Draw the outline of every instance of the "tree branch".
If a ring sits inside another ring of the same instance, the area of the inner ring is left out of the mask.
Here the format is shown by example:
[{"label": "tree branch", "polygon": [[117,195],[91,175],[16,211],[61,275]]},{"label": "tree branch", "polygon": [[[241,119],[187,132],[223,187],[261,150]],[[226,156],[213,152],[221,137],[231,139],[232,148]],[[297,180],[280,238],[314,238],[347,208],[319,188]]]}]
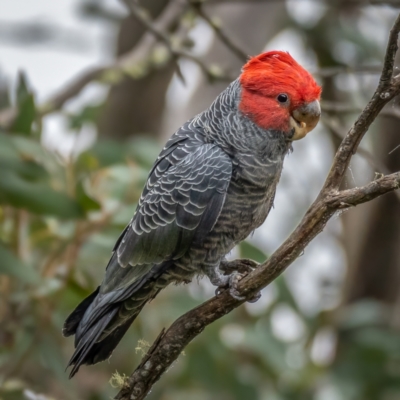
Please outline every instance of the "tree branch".
[{"label": "tree branch", "polygon": [[[137,9],[135,4],[130,9],[132,15],[136,17],[140,22],[145,24],[147,31],[137,45],[129,52],[117,59],[112,64],[97,67],[87,70],[68,83],[43,104],[39,105],[38,112],[41,117],[57,110],[61,109],[68,100],[78,95],[85,86],[94,81],[98,81],[106,83],[113,83],[122,75],[140,76],[140,70],[146,71],[151,63],[150,57],[151,51],[160,40],[166,45],[170,53],[175,57],[183,57],[192,61],[199,65],[203,72],[207,75],[210,80],[218,80],[229,81],[233,80],[231,76],[215,71],[207,66],[199,59],[183,49],[175,48],[168,37],[165,33],[173,26],[177,24],[186,8],[186,2],[183,0],[172,0],[167,6],[157,20],[153,21],[149,21],[146,17],[142,9]],[[16,106],[0,111],[0,127],[6,130],[10,128],[18,114]]]},{"label": "tree branch", "polygon": [[[42,117],[48,114],[61,109],[67,101],[76,96],[91,82],[98,81],[108,84],[116,82],[124,73],[133,77],[140,77],[140,70],[146,72],[151,61],[150,56],[151,50],[158,41],[163,42],[174,59],[185,58],[197,64],[210,81],[231,81],[235,78],[218,68],[214,68],[203,63],[201,59],[173,43],[165,32],[172,26],[178,23],[185,9],[183,0],[171,0],[167,7],[157,20],[151,22],[146,16],[145,10],[132,0],[122,0],[129,8],[132,15],[148,29],[146,33],[135,48],[119,58],[113,64],[95,67],[81,73],[53,95],[44,104],[38,105],[38,116]],[[201,2],[212,5],[221,2],[240,2],[245,0],[186,0],[193,4],[198,13],[210,26],[223,43],[241,60],[246,61],[248,55],[240,49],[202,9]],[[378,73],[378,66],[361,66],[356,68],[340,67],[323,68],[313,73],[322,77],[332,76],[342,73]],[[0,128],[8,130],[12,125],[18,115],[18,107],[10,107],[0,111]],[[400,4],[400,0],[392,1],[370,1],[375,4]],[[255,2],[276,1],[278,0],[252,0]],[[183,78],[178,67],[177,71],[180,77]],[[361,3],[366,0],[357,0]]]},{"label": "tree branch", "polygon": [[[391,31],[382,74],[377,90],[342,142],[334,159],[332,167],[323,188],[315,201],[308,210],[299,225],[283,244],[273,253],[269,259],[248,275],[240,283],[239,288],[240,294],[249,299],[280,275],[304,250],[311,240],[321,232],[329,220],[338,210],[366,202],[391,191],[398,189],[400,185],[400,172],[389,175],[376,180],[362,187],[341,191],[337,191],[352,156],[357,149],[359,143],[373,121],[387,102],[400,92],[400,78],[396,77],[392,79],[394,57],[397,50],[397,41],[400,28],[400,14]],[[205,327],[244,303],[231,297],[226,290],[196,308],[188,312],[175,321],[168,330],[161,333],[138,367],[127,380],[115,399],[120,400],[141,400],[145,398],[153,385],[178,357],[189,342],[203,331]]]},{"label": "tree branch", "polygon": [[[363,147],[359,146],[357,150],[357,154],[366,160],[374,170],[376,172],[385,174],[389,174],[390,170],[367,149]],[[343,140],[346,134],[342,133],[343,129],[339,125],[338,121],[332,118],[328,117],[323,117],[322,121],[328,128],[335,137],[341,140]]]},{"label": "tree branch", "polygon": [[219,38],[225,45],[226,47],[230,49],[232,53],[236,55],[241,62],[246,62],[248,59],[248,54],[244,51],[236,44],[232,41],[229,35],[225,34],[225,32],[221,29],[220,25],[211,18],[207,14],[203,9],[203,0],[188,0],[191,5],[196,11],[199,16],[205,20]]},{"label": "tree branch", "polygon": [[[96,80],[105,82],[115,80],[116,76],[125,73],[132,73],[132,70],[146,63],[148,59],[150,51],[157,42],[157,40],[151,32],[146,32],[137,45],[131,51],[116,59],[114,63],[109,65],[92,68],[81,74],[66,85],[51,97],[43,104],[38,107],[39,113],[42,116],[62,108],[66,101],[79,94],[84,87],[91,82]],[[163,30],[167,30],[179,20],[184,10],[184,5],[183,1],[172,1],[164,10],[157,20],[153,22],[156,29]],[[0,112],[0,127],[7,129],[12,125],[14,120],[17,115],[17,109],[13,107]]]},{"label": "tree branch", "polygon": [[341,191],[334,195],[326,199],[326,204],[330,207],[337,209],[343,209],[370,201],[382,195],[400,188],[400,172],[394,173],[375,180],[364,186]]},{"label": "tree branch", "polygon": [[192,54],[182,48],[174,46],[171,40],[166,33],[156,27],[146,16],[143,9],[135,2],[131,0],[122,0],[129,9],[131,13],[137,20],[139,22],[144,25],[149,32],[150,32],[160,41],[166,46],[168,50],[176,59],[181,58],[185,58],[197,64],[210,81],[221,80],[232,81],[234,78],[225,74],[220,74],[216,73],[205,64],[203,63],[201,59],[196,57]]},{"label": "tree branch", "polygon": [[372,98],[358,118],[342,142],[336,154],[330,171],[325,183],[324,190],[338,189],[346,171],[352,156],[357,150],[358,145],[372,123],[385,105],[399,93],[399,88],[398,77],[392,78],[393,74],[395,57],[398,47],[398,35],[400,28],[400,14],[396,20],[390,32],[389,39],[386,51],[383,68],[378,86]]}]

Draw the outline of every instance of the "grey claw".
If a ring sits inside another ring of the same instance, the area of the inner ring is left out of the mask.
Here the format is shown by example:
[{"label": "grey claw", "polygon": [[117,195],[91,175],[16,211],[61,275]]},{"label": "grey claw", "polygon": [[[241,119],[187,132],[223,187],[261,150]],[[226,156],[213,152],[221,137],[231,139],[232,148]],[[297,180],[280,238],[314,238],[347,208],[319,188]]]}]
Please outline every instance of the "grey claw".
[{"label": "grey claw", "polygon": [[245,296],[243,296],[239,295],[239,293],[236,289],[232,288],[229,289],[229,294],[235,299],[239,301],[242,301],[246,299]]},{"label": "grey claw", "polygon": [[[229,283],[229,292],[231,296],[237,300],[241,301],[246,300],[246,297],[239,294],[237,288],[240,281],[245,275],[237,272],[235,272],[230,276]],[[261,292],[257,292],[251,299],[247,300],[248,302],[253,303],[257,302],[260,298],[261,296]]]},{"label": "grey claw", "polygon": [[229,292],[232,297],[240,301],[245,300],[245,297],[240,295],[237,289],[238,285],[240,281],[243,277],[244,275],[238,272],[234,272],[230,275],[229,280]]},{"label": "grey claw", "polygon": [[[227,261],[223,261],[220,265],[220,269],[225,275],[218,273],[214,273],[210,279],[213,284],[217,286],[215,293],[216,296],[220,295],[225,289],[229,289],[229,294],[235,299],[239,301],[246,300],[246,297],[241,295],[237,289],[239,283],[241,279],[259,265],[259,264],[252,260],[246,259],[240,259],[242,260]],[[251,299],[247,301],[252,303],[258,301],[262,294],[258,293],[251,298]]]},{"label": "grey claw", "polygon": [[250,303],[254,303],[256,302],[260,299],[262,295],[261,292],[259,292],[255,294],[251,299],[250,299],[246,301]]}]

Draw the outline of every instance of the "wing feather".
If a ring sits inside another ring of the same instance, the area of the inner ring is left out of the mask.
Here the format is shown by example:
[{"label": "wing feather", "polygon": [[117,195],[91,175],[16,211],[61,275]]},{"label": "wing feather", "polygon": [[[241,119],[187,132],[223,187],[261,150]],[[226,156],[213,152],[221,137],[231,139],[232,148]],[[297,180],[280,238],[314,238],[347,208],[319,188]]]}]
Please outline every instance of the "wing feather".
[{"label": "wing feather", "polygon": [[105,278],[101,286],[100,293],[105,293],[125,288],[141,279],[158,265],[181,257],[189,248],[194,240],[202,241],[215,224],[222,208],[231,177],[232,165],[230,158],[222,149],[212,144],[203,144],[187,155],[176,164],[163,171],[164,165],[159,169],[153,167],[153,177],[155,170],[160,173],[159,179],[148,182],[134,217],[129,225],[124,231],[115,248],[115,253],[107,269]]}]

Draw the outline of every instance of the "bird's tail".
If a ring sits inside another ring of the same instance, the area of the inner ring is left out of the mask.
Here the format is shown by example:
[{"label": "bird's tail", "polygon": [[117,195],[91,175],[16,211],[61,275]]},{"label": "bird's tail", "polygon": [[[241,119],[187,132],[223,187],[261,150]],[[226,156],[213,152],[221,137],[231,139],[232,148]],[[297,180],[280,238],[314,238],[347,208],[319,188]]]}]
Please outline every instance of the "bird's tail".
[{"label": "bird's tail", "polygon": [[130,298],[124,301],[113,303],[104,300],[104,295],[99,294],[99,288],[80,303],[64,323],[63,332],[63,336],[68,336],[75,335],[75,350],[69,362],[67,367],[72,366],[70,377],[71,378],[77,373],[81,365],[91,365],[107,359],[111,354],[143,307],[149,301],[156,295],[151,285],[147,285],[139,290]]}]

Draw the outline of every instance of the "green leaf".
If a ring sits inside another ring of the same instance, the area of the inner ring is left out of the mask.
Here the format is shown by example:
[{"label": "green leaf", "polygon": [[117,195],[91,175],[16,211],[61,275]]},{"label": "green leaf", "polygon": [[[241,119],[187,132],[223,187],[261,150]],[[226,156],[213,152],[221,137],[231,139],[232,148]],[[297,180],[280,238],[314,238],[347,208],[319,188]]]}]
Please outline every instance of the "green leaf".
[{"label": "green leaf", "polygon": [[29,135],[32,131],[32,123],[34,122],[36,115],[35,103],[33,94],[29,94],[19,106],[19,110],[18,115],[14,122],[12,129],[15,132],[24,134]]},{"label": "green leaf", "polygon": [[252,244],[247,241],[244,241],[239,244],[240,253],[240,257],[243,258],[248,258],[260,263],[264,262],[267,258],[267,255],[261,250]]},{"label": "green leaf", "polygon": [[391,331],[387,328],[371,327],[360,329],[352,335],[355,342],[360,345],[366,348],[371,348],[379,350],[390,355],[400,354],[400,342],[398,334],[395,330]]},{"label": "green leaf", "polygon": [[47,172],[44,168],[33,161],[20,161],[16,159],[8,158],[0,158],[0,171],[3,171],[4,174],[6,170],[7,171],[11,171],[23,178],[27,180],[34,181],[43,180],[48,178],[49,176]]},{"label": "green leaf", "polygon": [[300,312],[296,301],[286,281],[284,276],[281,275],[274,281],[277,286],[279,295],[278,296],[279,300],[288,304],[294,309],[298,312]]},{"label": "green leaf", "polygon": [[49,163],[49,160],[53,164],[59,162],[54,154],[43,147],[40,142],[37,138],[33,138],[21,136],[8,136],[12,139],[12,144],[20,158],[25,159],[34,160],[39,163],[45,165]]},{"label": "green leaf", "polygon": [[87,211],[100,210],[101,206],[99,202],[98,202],[87,194],[84,188],[82,181],[77,182],[76,190],[76,194],[77,200],[81,207],[87,212]]},{"label": "green leaf", "polygon": [[69,128],[77,130],[81,129],[85,123],[94,123],[97,119],[102,109],[103,105],[98,105],[94,106],[87,106],[82,109],[78,114],[72,115],[69,116]]},{"label": "green leaf", "polygon": [[18,110],[17,115],[9,131],[26,135],[30,135],[32,130],[32,123],[34,122],[36,115],[36,110],[34,98],[33,93],[28,89],[27,80],[25,74],[21,72],[18,79],[17,94],[17,108]]},{"label": "green leaf", "polygon": [[19,157],[18,152],[14,143],[11,136],[8,135],[4,133],[0,133],[0,158],[3,159],[11,159],[9,158],[19,159]]},{"label": "green leaf", "polygon": [[0,203],[9,204],[15,207],[24,209],[37,214],[57,216],[63,218],[78,218],[84,215],[83,209],[77,202],[66,195],[65,193],[56,191],[46,184],[39,182],[31,182],[23,179],[19,176],[11,171],[4,170],[0,182]]},{"label": "green leaf", "polygon": [[22,71],[20,71],[18,75],[18,82],[16,92],[17,100],[17,104],[21,104],[26,97],[30,92],[28,88],[27,79],[26,74]]},{"label": "green leaf", "polygon": [[134,138],[126,144],[128,153],[138,164],[147,169],[151,168],[158,155],[160,151],[160,145],[157,141],[144,137],[139,137]]},{"label": "green leaf", "polygon": [[349,305],[341,311],[339,323],[341,329],[353,329],[362,328],[364,329],[369,326],[384,325],[389,319],[390,311],[382,304],[373,300],[365,299]]},{"label": "green leaf", "polygon": [[93,170],[104,167],[107,167],[111,165],[121,163],[125,163],[126,155],[126,149],[123,144],[110,140],[98,141],[90,150],[84,152],[79,156],[77,161],[77,165],[79,169],[89,170]]},{"label": "green leaf", "polygon": [[[39,164],[36,161],[32,155],[25,151],[18,150],[16,143],[16,137],[0,134],[0,171],[4,172],[4,171],[8,170],[12,171],[28,180],[41,180],[46,179],[50,176],[45,169]],[[30,140],[26,139],[25,142],[35,143]]]},{"label": "green leaf", "polygon": [[6,248],[4,244],[0,242],[0,274],[12,276],[26,283],[34,283],[39,281],[39,277],[33,269],[26,265],[14,255],[11,251]]}]

